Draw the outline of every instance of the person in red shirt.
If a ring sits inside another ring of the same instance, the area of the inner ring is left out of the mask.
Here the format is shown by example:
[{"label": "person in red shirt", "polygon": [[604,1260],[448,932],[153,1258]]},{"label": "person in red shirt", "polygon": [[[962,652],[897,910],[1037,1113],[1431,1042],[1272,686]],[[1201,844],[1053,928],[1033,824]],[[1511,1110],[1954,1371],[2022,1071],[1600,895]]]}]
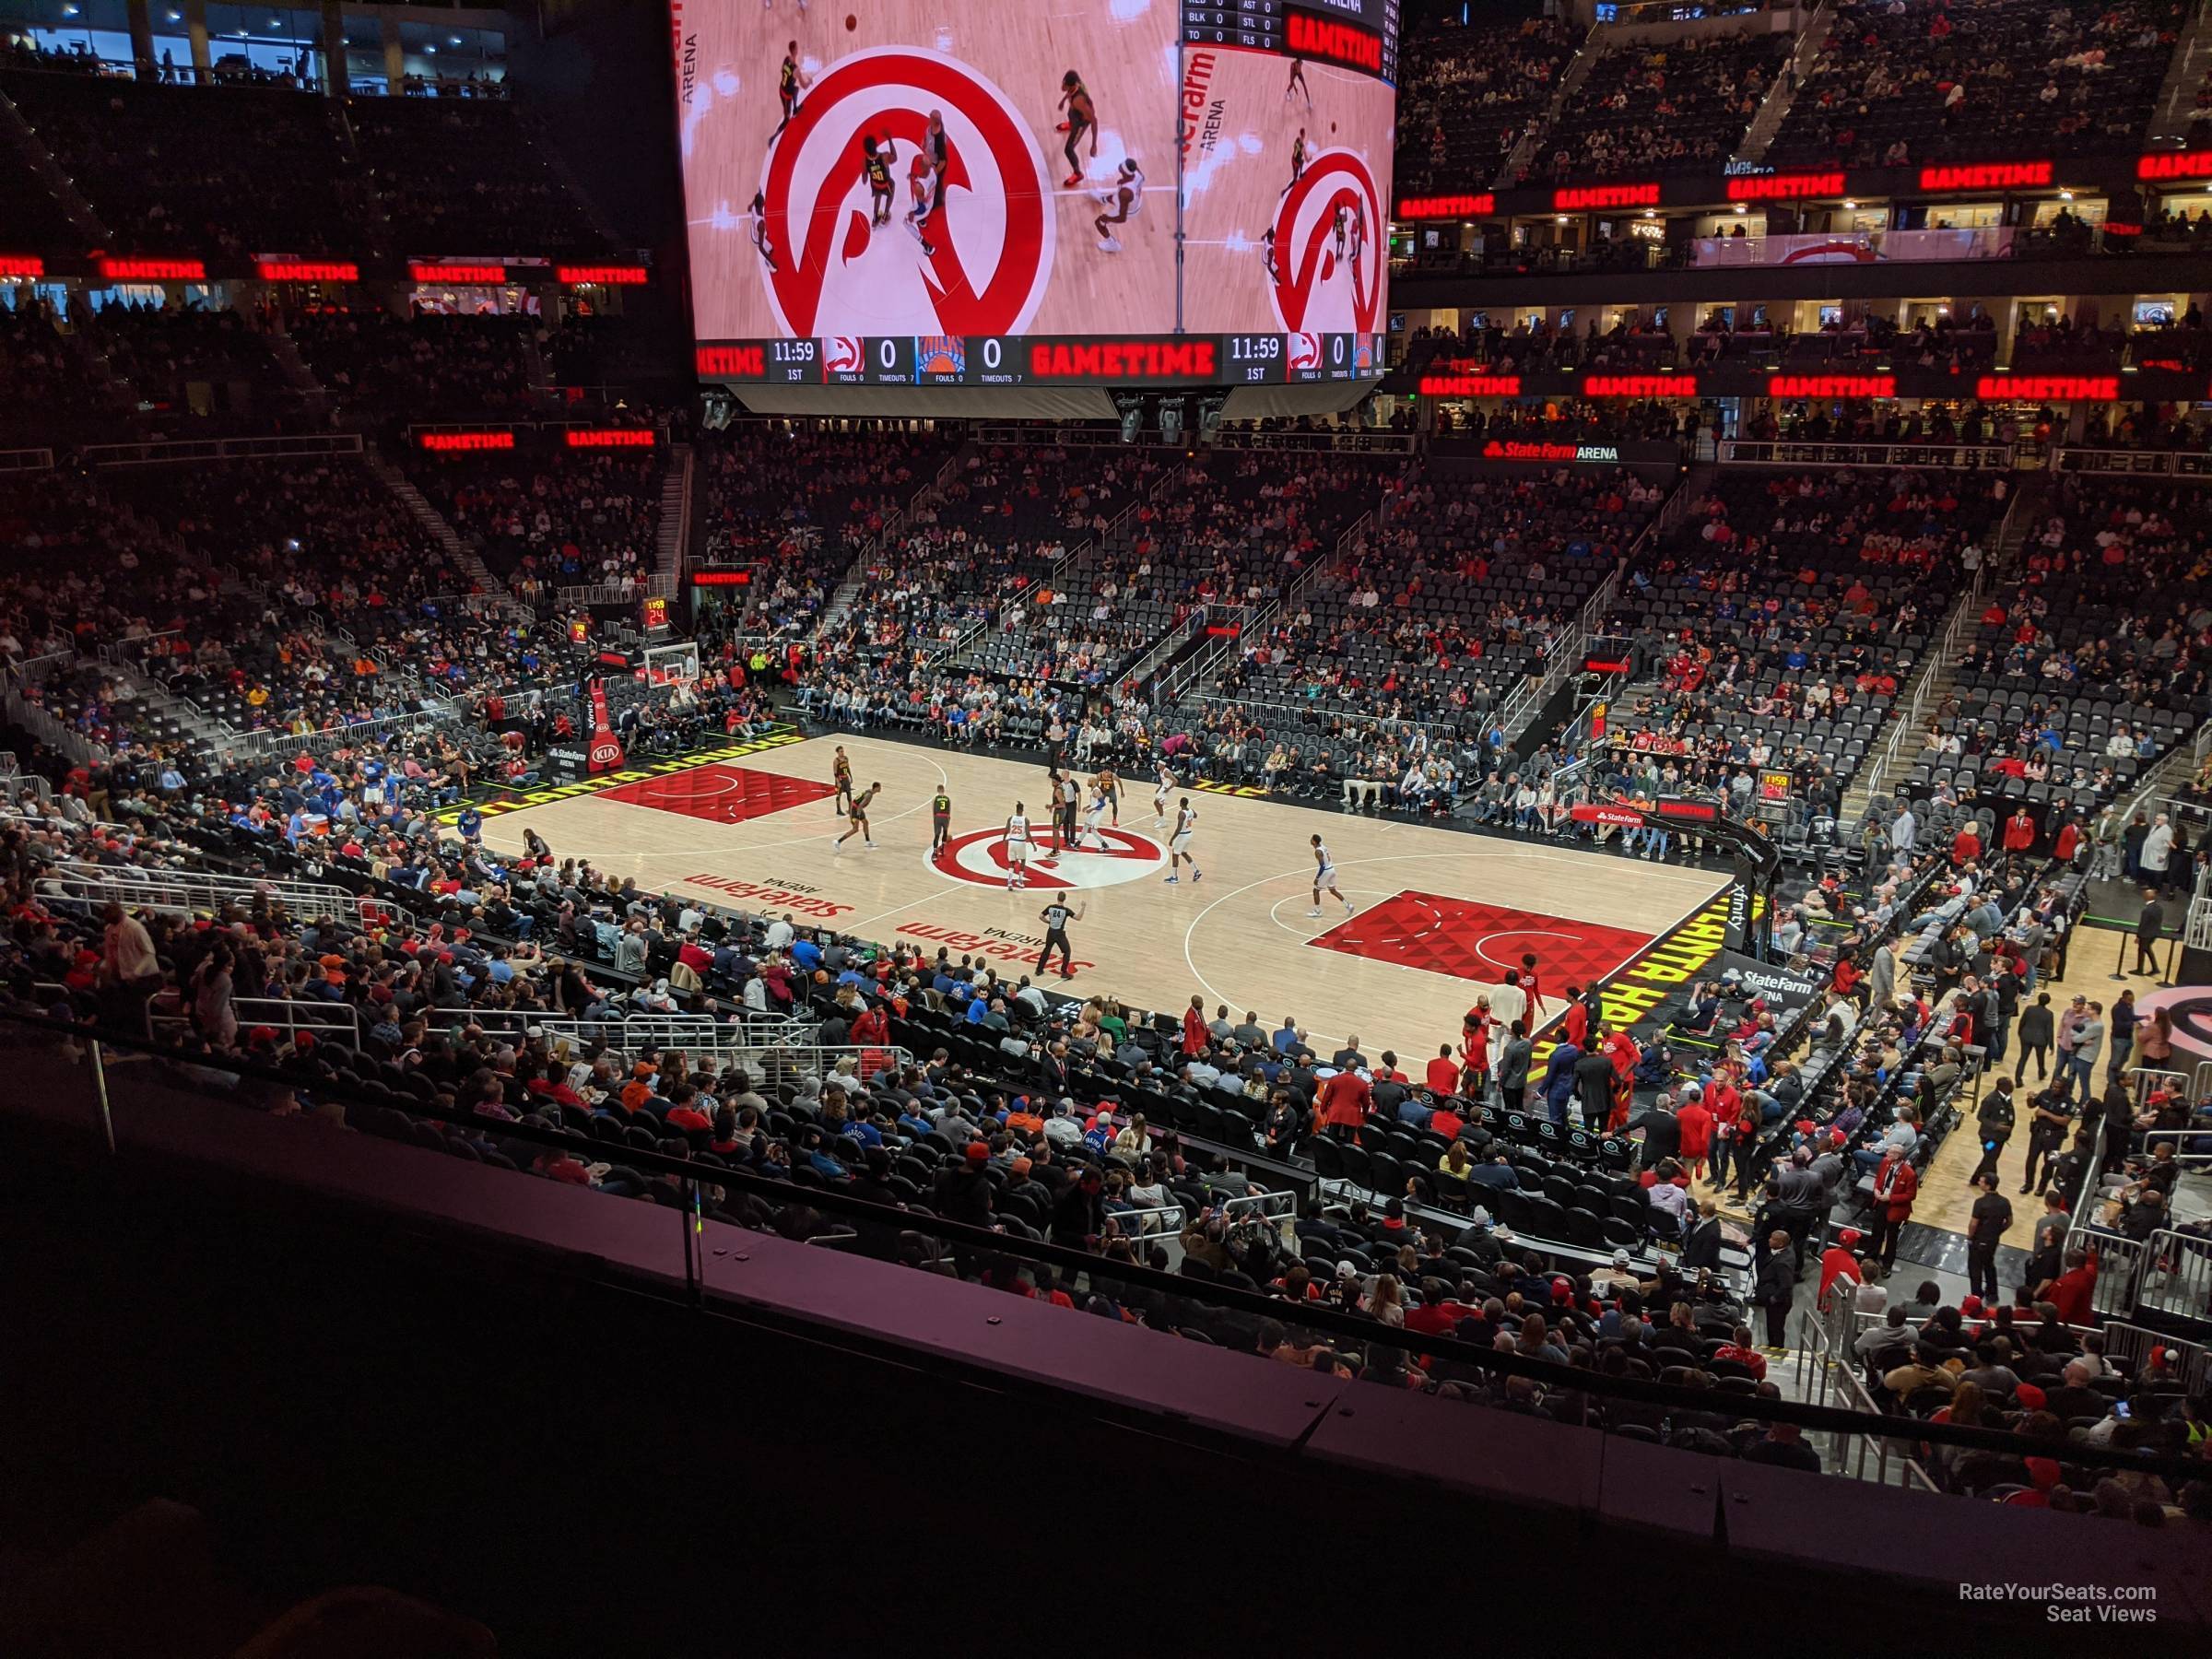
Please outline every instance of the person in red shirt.
[{"label": "person in red shirt", "polygon": [[1182,1018],[1182,1053],[1187,1058],[1196,1058],[1206,1053],[1209,1041],[1209,1033],[1203,1011],[1203,998],[1194,995]]},{"label": "person in red shirt", "polygon": [[1367,1080],[1350,1069],[1337,1072],[1324,1082],[1315,1100],[1321,1125],[1340,1139],[1348,1139],[1366,1121],[1371,1109],[1371,1089]]},{"label": "person in red shirt", "polygon": [[1453,1060],[1449,1043],[1440,1046],[1439,1055],[1428,1062],[1425,1071],[1425,1083],[1430,1089],[1442,1099],[1450,1099],[1458,1093],[1460,1068]]},{"label": "person in red shirt", "polygon": [[1875,1233],[1869,1243],[1869,1253],[1881,1255],[1886,1272],[1894,1270],[1896,1251],[1902,1225],[1909,1220],[1917,1194],[1918,1173],[1898,1147],[1890,1145],[1874,1172],[1874,1196]]},{"label": "person in red shirt", "polygon": [[1768,1359],[1752,1342],[1752,1334],[1747,1326],[1739,1326],[1734,1329],[1730,1342],[1714,1350],[1711,1358],[1733,1361],[1747,1368],[1756,1382],[1765,1382]]},{"label": "person in red shirt", "polygon": [[1447,1104],[1438,1106],[1432,1114],[1428,1127],[1433,1132],[1450,1140],[1457,1139],[1465,1126],[1465,1120]]},{"label": "person in red shirt", "polygon": [[2099,1257],[2097,1252],[2076,1250],[2065,1256],[2065,1271],[2053,1282],[2047,1298],[2056,1309],[2061,1320],[2068,1324],[2086,1325],[2093,1323],[2092,1300],[2099,1271]]},{"label": "person in red shirt", "polygon": [[1817,1296],[1817,1304],[1823,1312],[1829,1311],[1830,1295],[1840,1278],[1854,1288],[1863,1281],[1858,1259],[1853,1248],[1863,1237],[1857,1229],[1843,1229],[1837,1234],[1836,1242],[1824,1252],[1820,1259],[1820,1277]]},{"label": "person in red shirt", "polygon": [[[1562,1023],[1569,1041],[1579,1049],[1586,1049],[1588,1045],[1589,1009],[1580,999],[1580,986],[1569,985],[1566,991],[1568,1004]],[[1531,1005],[1535,1006],[1535,999],[1532,991]]]},{"label": "person in red shirt", "polygon": [[1694,1178],[1702,1179],[1711,1147],[1715,1116],[1704,1103],[1700,1095],[1692,1094],[1688,1097],[1677,1114],[1679,1130],[1679,1159]]},{"label": "person in red shirt", "polygon": [[1980,859],[1984,851],[1975,824],[1970,819],[1959,830],[1954,840],[1952,856],[1955,866],[1962,867]]},{"label": "person in red shirt", "polygon": [[2002,848],[2008,853],[2025,853],[2032,847],[2036,837],[2036,823],[2023,806],[2005,823],[2001,841]]},{"label": "person in red shirt", "polygon": [[2070,818],[2062,826],[2054,841],[2053,856],[2062,864],[2071,864],[2081,845],[2081,835],[2077,821]]},{"label": "person in red shirt", "polygon": [[1544,999],[1537,958],[1535,953],[1524,953],[1522,961],[1522,984],[1526,995],[1532,1032],[1541,1018]]}]

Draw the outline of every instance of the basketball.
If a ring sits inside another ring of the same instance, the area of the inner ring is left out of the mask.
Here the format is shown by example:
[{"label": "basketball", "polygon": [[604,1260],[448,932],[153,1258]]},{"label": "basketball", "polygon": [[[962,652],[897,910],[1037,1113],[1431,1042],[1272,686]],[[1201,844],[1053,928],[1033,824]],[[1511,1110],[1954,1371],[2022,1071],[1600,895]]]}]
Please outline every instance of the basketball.
[{"label": "basketball", "polygon": [[856,15],[848,13],[844,20],[844,26],[848,32],[855,31],[857,23]]}]

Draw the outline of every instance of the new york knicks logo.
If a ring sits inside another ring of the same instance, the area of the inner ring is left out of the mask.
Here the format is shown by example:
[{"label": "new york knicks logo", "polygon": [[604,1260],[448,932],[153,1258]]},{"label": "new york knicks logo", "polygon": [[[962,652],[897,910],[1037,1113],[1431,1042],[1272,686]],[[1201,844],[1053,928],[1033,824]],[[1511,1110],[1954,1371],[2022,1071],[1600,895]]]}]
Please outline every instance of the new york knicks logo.
[{"label": "new york knicks logo", "polygon": [[1382,294],[1385,222],[1379,190],[1364,160],[1349,150],[1331,149],[1319,152],[1279,202],[1274,225],[1277,276],[1269,294],[1285,332],[1370,334],[1376,327]]},{"label": "new york knicks logo", "polygon": [[[1034,828],[1031,853],[1027,868],[1027,886],[1033,889],[1098,888],[1125,883],[1156,874],[1166,859],[1159,842],[1124,830],[1106,828],[1099,832],[1107,843],[1102,851],[1088,830],[1083,838],[1088,850],[1053,852],[1048,831]],[[1009,866],[1003,829],[988,829],[953,837],[927,862],[941,875],[979,886],[1004,888]]]},{"label": "new york knicks logo", "polygon": [[[896,47],[862,52],[834,64],[810,88],[769,153],[762,183],[767,236],[779,269],[759,268],[781,330],[791,335],[995,335],[1022,332],[1041,302],[1051,272],[1055,234],[1046,163],[1006,94],[965,65],[922,48]],[[876,224],[862,140],[895,147],[891,169],[900,191],[888,223]],[[943,117],[946,162],[940,178],[929,164],[931,112]]]}]

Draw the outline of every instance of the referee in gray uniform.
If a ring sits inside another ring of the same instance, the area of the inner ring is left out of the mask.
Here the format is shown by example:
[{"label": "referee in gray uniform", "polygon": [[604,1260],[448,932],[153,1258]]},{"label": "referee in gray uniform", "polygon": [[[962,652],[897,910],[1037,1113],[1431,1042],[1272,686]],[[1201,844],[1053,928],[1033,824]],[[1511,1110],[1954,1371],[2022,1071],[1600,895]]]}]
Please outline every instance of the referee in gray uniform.
[{"label": "referee in gray uniform", "polygon": [[1071,912],[1064,901],[1056,897],[1039,913],[1046,927],[1046,937],[1036,965],[1040,975],[1047,971],[1051,954],[1056,947],[1064,959],[1061,976],[1064,980],[1072,978],[1072,953],[1065,929],[1070,919],[1082,920],[1086,912],[1082,907]]}]

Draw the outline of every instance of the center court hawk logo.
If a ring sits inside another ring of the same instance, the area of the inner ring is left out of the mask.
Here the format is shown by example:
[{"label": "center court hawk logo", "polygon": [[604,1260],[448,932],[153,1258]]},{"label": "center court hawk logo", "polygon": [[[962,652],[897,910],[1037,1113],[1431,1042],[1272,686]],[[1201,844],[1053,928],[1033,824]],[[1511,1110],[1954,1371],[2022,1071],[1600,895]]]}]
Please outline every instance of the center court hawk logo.
[{"label": "center court hawk logo", "polygon": [[[781,329],[791,336],[1014,334],[1025,330],[1041,300],[1052,267],[1055,229],[1045,162],[1006,94],[969,66],[923,48],[895,47],[862,52],[834,64],[811,88],[769,152],[762,185],[766,233],[779,269],[759,269]],[[897,146],[892,171],[899,194],[888,224],[874,224],[862,140],[870,135]],[[947,140],[944,178],[913,177],[913,162],[925,156],[930,112],[942,113]],[[907,222],[915,189],[942,197],[927,220],[926,241]]]},{"label": "center court hawk logo", "polygon": [[[1319,151],[1279,201],[1275,220],[1276,279],[1268,290],[1279,323],[1286,332],[1371,334],[1377,326],[1382,297],[1385,221],[1379,192],[1364,159],[1347,149]],[[1343,255],[1337,254],[1336,219],[1340,209],[1347,215]]]},{"label": "center court hawk logo", "polygon": [[[1161,846],[1151,838],[1108,827],[1100,830],[1109,850],[1053,851],[1049,839],[1033,841],[1026,881],[1030,889],[1091,889],[1126,883],[1156,873],[1166,858]],[[1004,888],[1008,868],[1003,829],[988,829],[950,838],[944,848],[927,861],[941,875],[978,886]]]}]

